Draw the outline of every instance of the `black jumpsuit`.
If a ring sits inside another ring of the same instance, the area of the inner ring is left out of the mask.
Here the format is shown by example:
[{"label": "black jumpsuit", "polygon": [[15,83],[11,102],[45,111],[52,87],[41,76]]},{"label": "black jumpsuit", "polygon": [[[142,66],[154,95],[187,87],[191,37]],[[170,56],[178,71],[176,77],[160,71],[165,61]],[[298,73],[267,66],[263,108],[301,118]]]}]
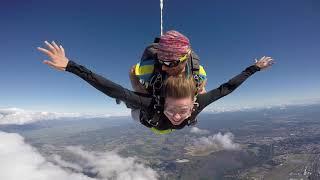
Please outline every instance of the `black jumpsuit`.
[{"label": "black jumpsuit", "polygon": [[[142,124],[148,127],[154,127],[146,121],[151,118],[155,115],[154,105],[155,101],[152,97],[152,95],[147,94],[143,94],[129,90],[99,75],[94,73],[83,66],[76,63],[70,60],[65,70],[78,76],[89,83],[94,87],[108,96],[124,101],[128,108],[135,109],[141,109],[141,113],[140,120]],[[176,129],[180,129],[194,121],[199,113],[208,105],[224,96],[228,95],[244,82],[246,79],[256,72],[260,70],[259,66],[253,65],[247,68],[239,74],[217,88],[209,91],[206,93],[198,95],[196,102],[198,105],[193,112],[190,117],[185,120],[179,125],[173,125],[165,115],[161,111],[158,125],[155,128],[159,130]]]}]

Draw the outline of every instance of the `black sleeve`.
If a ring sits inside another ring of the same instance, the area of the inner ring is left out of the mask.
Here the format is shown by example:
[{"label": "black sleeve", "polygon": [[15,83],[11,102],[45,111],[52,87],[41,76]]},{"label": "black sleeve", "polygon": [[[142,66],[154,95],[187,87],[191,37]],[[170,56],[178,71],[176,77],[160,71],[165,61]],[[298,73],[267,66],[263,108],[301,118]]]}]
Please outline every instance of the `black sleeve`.
[{"label": "black sleeve", "polygon": [[118,99],[126,103],[127,107],[132,108],[138,109],[142,108],[143,109],[148,108],[151,103],[152,98],[148,95],[134,92],[127,89],[99,75],[92,72],[85,67],[76,63],[72,61],[69,61],[66,68],[66,71],[70,72],[78,76],[87,82],[98,90],[102,92],[108,96]]},{"label": "black sleeve", "polygon": [[253,65],[247,68],[238,75],[234,77],[227,82],[223,84],[219,87],[208,92],[207,93],[198,95],[198,99],[197,101],[199,104],[199,108],[198,108],[200,111],[206,107],[206,106],[215,101],[229,94],[235,90],[238,87],[249,77],[256,72],[260,70],[259,66]]}]

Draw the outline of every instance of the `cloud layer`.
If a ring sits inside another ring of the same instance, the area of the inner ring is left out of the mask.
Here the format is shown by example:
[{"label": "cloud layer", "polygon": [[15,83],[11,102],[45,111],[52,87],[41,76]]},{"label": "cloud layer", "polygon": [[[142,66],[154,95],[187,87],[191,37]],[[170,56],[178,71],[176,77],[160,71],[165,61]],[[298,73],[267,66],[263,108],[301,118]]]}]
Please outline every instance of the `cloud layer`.
[{"label": "cloud layer", "polygon": [[[85,151],[80,147],[68,147],[69,151],[83,160],[83,163],[78,164],[74,162],[67,162],[57,155],[52,155],[53,162],[49,161],[45,158],[34,148],[28,144],[25,143],[23,138],[19,134],[0,132],[0,167],[1,171],[0,175],[0,179],[7,180],[88,180],[106,180],[110,179],[121,180],[154,180],[158,178],[158,174],[153,170],[138,162],[136,158],[124,158],[113,152],[102,153]],[[96,175],[90,177],[86,174]],[[84,170],[88,173],[83,174]]]},{"label": "cloud layer", "polygon": [[198,134],[201,135],[208,134],[211,133],[207,130],[201,129],[197,127],[192,127],[190,131],[190,133]]},{"label": "cloud layer", "polygon": [[236,105],[224,105],[223,103],[221,104],[210,105],[204,109],[204,112],[211,113],[219,113],[228,112],[249,111],[260,110],[264,109],[277,108],[284,109],[291,106],[302,106],[311,105],[320,104],[320,98],[312,98],[314,99],[294,100],[282,102],[265,103],[259,104],[252,104],[240,105],[242,104]]},{"label": "cloud layer", "polygon": [[71,113],[66,113],[46,112],[39,112],[27,111],[22,109],[14,108],[8,108],[4,109],[0,109],[0,125],[16,124],[19,125],[31,123],[39,121],[48,120],[68,119],[80,118],[84,119],[85,118],[103,118],[110,117],[110,115],[102,114],[91,114]]},{"label": "cloud layer", "polygon": [[194,156],[205,156],[213,152],[224,150],[236,150],[240,149],[240,145],[233,142],[234,137],[232,133],[226,133],[223,135],[219,133],[212,136],[204,137],[193,139],[191,143],[184,149],[188,150],[186,154]]}]

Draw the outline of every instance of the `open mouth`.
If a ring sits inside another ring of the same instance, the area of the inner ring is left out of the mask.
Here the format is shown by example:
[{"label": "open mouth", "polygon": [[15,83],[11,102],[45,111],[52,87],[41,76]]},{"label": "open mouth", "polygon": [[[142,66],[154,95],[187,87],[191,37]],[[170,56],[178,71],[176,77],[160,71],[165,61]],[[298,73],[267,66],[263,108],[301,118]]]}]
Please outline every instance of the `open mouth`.
[{"label": "open mouth", "polygon": [[181,120],[176,120],[172,119],[172,123],[173,122],[176,124],[180,124],[181,122]]}]

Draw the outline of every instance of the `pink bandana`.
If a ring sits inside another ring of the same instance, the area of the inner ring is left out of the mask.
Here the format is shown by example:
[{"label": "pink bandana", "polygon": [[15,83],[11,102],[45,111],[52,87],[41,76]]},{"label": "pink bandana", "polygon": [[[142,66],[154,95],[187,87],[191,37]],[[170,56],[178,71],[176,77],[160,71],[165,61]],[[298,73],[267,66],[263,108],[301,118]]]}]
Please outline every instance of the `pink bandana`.
[{"label": "pink bandana", "polygon": [[172,30],[167,32],[163,35],[160,38],[158,49],[158,58],[165,61],[171,61],[178,60],[188,52],[190,48],[190,44],[189,39],[177,31]]}]

